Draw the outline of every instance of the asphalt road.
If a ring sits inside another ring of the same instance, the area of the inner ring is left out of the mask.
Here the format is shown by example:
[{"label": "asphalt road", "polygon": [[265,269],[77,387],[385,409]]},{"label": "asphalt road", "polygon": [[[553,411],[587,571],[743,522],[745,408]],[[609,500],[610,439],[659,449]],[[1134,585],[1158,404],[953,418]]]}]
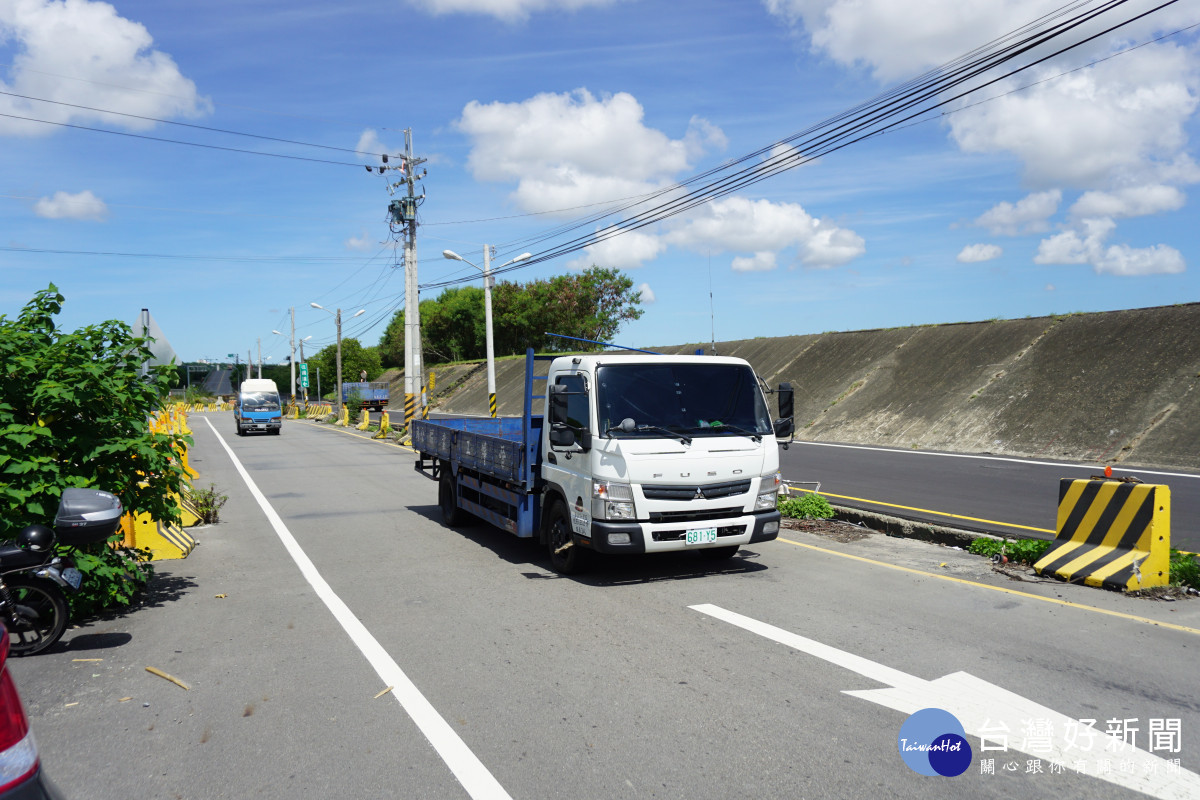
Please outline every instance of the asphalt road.
[{"label": "asphalt road", "polygon": [[[818,443],[794,442],[788,451],[781,451],[781,470],[786,481],[820,482],[820,489],[833,503],[946,525],[1029,538],[1053,538],[1056,522],[1059,482],[1062,478],[1079,479],[1101,474],[1104,467],[1036,460]],[[1200,475],[1174,470],[1124,468],[1113,470],[1113,477],[1132,475],[1148,483],[1168,485],[1171,493],[1171,538],[1174,548],[1200,552]]]},{"label": "asphalt road", "polygon": [[[214,485],[229,496],[220,524],[193,530],[200,544],[186,560],[160,562],[149,605],[72,630],[52,652],[12,664],[48,769],[70,798],[721,798],[1000,798],[1195,797],[1200,790],[1200,685],[1194,665],[1200,642],[1200,601],[1152,602],[1055,582],[1015,582],[961,551],[875,535],[848,542],[796,531],[716,567],[692,554],[610,562],[578,580],[555,576],[540,548],[483,525],[448,530],[439,522],[434,484],[413,471],[411,452],[328,426],[288,421],[282,436],[235,437],[228,414],[192,414],[198,486]],[[973,753],[964,774],[951,778],[919,776],[899,755],[898,738],[911,713],[926,707],[954,708]],[[1085,758],[1077,738],[1066,771],[1052,769],[1041,745],[1060,747],[1078,719],[1119,720],[1141,750],[1116,753],[1115,740],[1101,740]],[[1170,749],[1150,753],[1152,724],[1167,732]],[[188,691],[148,672],[153,665],[189,684]],[[983,750],[978,729],[992,731],[994,750]]]}]

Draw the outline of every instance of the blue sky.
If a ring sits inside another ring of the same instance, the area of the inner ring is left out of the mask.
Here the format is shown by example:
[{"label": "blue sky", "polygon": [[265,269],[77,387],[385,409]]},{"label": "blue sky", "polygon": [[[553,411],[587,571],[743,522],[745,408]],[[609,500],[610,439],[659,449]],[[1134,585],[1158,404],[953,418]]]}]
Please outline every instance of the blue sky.
[{"label": "blue sky", "polygon": [[[176,3],[0,0],[0,192],[0,313],[13,315],[51,281],[68,299],[60,322],[69,329],[112,317],[131,322],[148,307],[177,353],[187,361],[261,350],[273,363],[286,359],[289,307],[310,349],[332,341],[334,322],[310,302],[345,311],[344,334],[375,345],[390,314],[402,306],[404,281],[388,232],[386,179],[362,168],[379,160],[353,151],[398,153],[411,127],[416,155],[428,159],[418,237],[418,278],[422,284],[470,276],[472,269],[440,257],[449,248],[480,264],[485,242],[506,262],[540,235],[613,201],[654,191],[784,139],[1058,8],[1054,1],[734,0],[400,0]],[[622,268],[643,290],[645,315],[621,331],[621,343],[642,346],[1163,305],[1198,300],[1196,216],[1188,191],[1200,178],[1193,156],[1200,68],[1196,31],[1200,8],[1188,0],[949,107],[954,112],[854,145],[670,219],[508,276],[523,281],[597,264]],[[167,121],[304,143],[295,144],[172,125]],[[1112,21],[1152,7],[1148,0],[1130,0]],[[232,152],[219,147],[261,151],[288,159]],[[1166,33],[1175,35],[1102,61]],[[203,143],[193,148],[146,137]]]}]

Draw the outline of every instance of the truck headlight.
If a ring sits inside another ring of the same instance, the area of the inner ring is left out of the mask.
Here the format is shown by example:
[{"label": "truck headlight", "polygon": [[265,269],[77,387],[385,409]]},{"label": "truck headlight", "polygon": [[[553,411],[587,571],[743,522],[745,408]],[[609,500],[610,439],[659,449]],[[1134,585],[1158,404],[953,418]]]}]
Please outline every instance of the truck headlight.
[{"label": "truck headlight", "polygon": [[593,481],[592,515],[594,519],[613,520],[632,520],[636,518],[634,509],[632,488],[630,484],[607,481]]},{"label": "truck headlight", "polygon": [[760,488],[754,504],[754,510],[772,510],[776,508],[778,491],[781,484],[781,474],[777,471],[761,476]]}]

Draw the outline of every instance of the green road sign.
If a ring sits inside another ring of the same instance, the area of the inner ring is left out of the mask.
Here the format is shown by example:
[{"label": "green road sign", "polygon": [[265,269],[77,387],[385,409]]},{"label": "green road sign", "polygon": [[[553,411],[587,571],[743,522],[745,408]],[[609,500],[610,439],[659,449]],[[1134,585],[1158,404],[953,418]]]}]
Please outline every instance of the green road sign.
[{"label": "green road sign", "polygon": [[300,373],[299,374],[301,388],[308,388],[309,384],[308,373],[308,368],[306,363],[301,363],[299,366]]}]

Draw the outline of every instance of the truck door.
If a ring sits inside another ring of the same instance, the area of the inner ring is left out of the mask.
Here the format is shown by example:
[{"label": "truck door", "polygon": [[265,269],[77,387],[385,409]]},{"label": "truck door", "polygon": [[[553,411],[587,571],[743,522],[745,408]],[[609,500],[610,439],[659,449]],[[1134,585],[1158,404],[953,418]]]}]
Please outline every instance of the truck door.
[{"label": "truck door", "polygon": [[543,476],[548,483],[560,489],[566,502],[572,528],[575,533],[585,536],[591,536],[591,473],[588,455],[592,435],[590,401],[585,376],[576,374],[563,374],[555,378],[555,384],[565,388],[567,401],[567,423],[574,434],[575,443],[566,447],[548,445],[543,462]]}]

